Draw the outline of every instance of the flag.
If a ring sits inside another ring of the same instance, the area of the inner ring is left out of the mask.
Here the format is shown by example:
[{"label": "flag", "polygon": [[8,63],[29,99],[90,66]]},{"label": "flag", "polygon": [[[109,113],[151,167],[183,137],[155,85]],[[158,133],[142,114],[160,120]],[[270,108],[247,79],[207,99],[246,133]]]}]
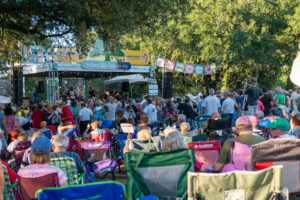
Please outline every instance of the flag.
[{"label": "flag", "polygon": [[194,70],[195,70],[194,64],[185,64],[185,73],[188,74],[194,74]]},{"label": "flag", "polygon": [[162,57],[157,57],[156,62],[156,66],[162,68],[166,67],[165,66],[165,59]]},{"label": "flag", "polygon": [[200,75],[204,75],[204,65],[202,65],[196,64],[195,67],[195,74]]},{"label": "flag", "polygon": [[170,71],[174,71],[175,67],[176,62],[175,64],[175,62],[170,60],[166,60],[165,63],[165,69]]},{"label": "flag", "polygon": [[212,65],[205,65],[204,68],[205,75],[211,75],[212,73]]},{"label": "flag", "polygon": [[179,72],[184,73],[184,69],[185,69],[184,63],[176,62],[175,69],[176,72]]}]

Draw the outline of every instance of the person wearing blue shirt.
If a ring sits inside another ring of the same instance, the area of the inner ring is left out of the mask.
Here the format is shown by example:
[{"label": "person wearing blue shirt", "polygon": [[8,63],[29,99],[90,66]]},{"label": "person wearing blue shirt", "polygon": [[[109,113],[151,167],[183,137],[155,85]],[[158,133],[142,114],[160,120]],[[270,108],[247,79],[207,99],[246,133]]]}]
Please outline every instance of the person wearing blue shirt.
[{"label": "person wearing blue shirt", "polygon": [[198,96],[200,97],[200,100],[197,105],[198,113],[199,115],[203,115],[202,102],[203,104],[203,96],[202,95]]}]

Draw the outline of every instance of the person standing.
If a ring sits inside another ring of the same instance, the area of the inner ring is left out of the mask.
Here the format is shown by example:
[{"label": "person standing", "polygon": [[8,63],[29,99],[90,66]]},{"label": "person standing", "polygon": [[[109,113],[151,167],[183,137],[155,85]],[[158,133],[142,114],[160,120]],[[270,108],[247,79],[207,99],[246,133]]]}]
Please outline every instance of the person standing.
[{"label": "person standing", "polygon": [[143,111],[147,116],[149,120],[150,127],[152,126],[150,125],[155,125],[157,122],[157,110],[155,106],[156,105],[153,105],[152,101],[149,97],[147,100],[147,105],[143,110]]},{"label": "person standing", "polygon": [[249,88],[247,90],[245,85],[244,88],[244,92],[247,96],[248,104],[248,111],[252,114],[250,115],[255,115],[255,113],[258,109],[258,105],[257,100],[258,100],[261,95],[262,97],[262,92],[260,88],[256,86],[257,82],[257,80],[256,78],[252,78],[251,83],[252,86]]},{"label": "person standing", "polygon": [[40,125],[41,122],[45,120],[45,114],[43,110],[42,109],[42,105],[40,104],[37,105],[37,110],[34,110],[32,113],[31,120],[32,118],[32,128],[39,129],[41,128]]},{"label": "person standing", "polygon": [[227,92],[225,92],[224,95],[224,99],[221,109],[221,113],[224,114],[229,115],[227,116],[233,117],[234,109],[235,105],[235,101],[231,98],[231,94],[230,94]]},{"label": "person standing", "polygon": [[263,96],[260,100],[263,104],[264,108],[265,108],[263,112],[264,112],[264,116],[268,116],[270,115],[270,111],[273,106],[273,100],[271,96],[267,93],[267,88],[263,88]]},{"label": "person standing", "polygon": [[78,117],[80,129],[80,135],[84,135],[83,134],[85,131],[93,116],[93,114],[92,110],[86,107],[85,103],[81,103],[81,110],[79,110]]},{"label": "person standing", "polygon": [[106,113],[106,119],[112,122],[111,128],[115,128],[116,114],[117,104],[113,101],[113,97],[109,96],[107,98],[107,104],[104,104],[107,106],[108,110]]},{"label": "person standing", "polygon": [[291,75],[290,73],[290,78],[293,83],[298,86],[299,85],[300,87],[300,78],[299,80],[300,74],[300,41],[298,45],[298,50],[292,66]]},{"label": "person standing", "polygon": [[300,96],[300,86],[296,86],[296,88],[295,86],[296,90],[293,94],[292,92],[291,99],[291,107],[292,111],[296,111],[300,112],[297,108],[297,104],[296,99],[298,99]]},{"label": "person standing", "polygon": [[4,133],[2,134],[0,134],[0,139],[2,143],[2,148],[5,149],[7,148],[7,143],[6,139],[5,134],[4,134],[7,130],[5,120],[6,119],[5,115],[2,111],[4,107],[1,103],[0,105],[0,131],[2,130]]},{"label": "person standing", "polygon": [[216,112],[220,113],[221,111],[221,104],[219,98],[218,98],[214,95],[215,93],[215,91],[212,87],[209,91],[209,96],[208,96],[204,99],[202,107],[203,107],[203,113],[207,115],[211,115],[212,113]]},{"label": "person standing", "polygon": [[75,125],[74,116],[73,118],[72,112],[69,107],[68,107],[64,101],[63,100],[60,104],[62,110],[61,113],[61,117],[60,121],[62,121],[64,125],[68,122],[70,121],[73,124],[71,125]]},{"label": "person standing", "polygon": [[194,113],[192,105],[190,105],[189,100],[189,98],[185,98],[185,102],[182,103],[182,102],[181,98],[177,98],[179,99],[177,100],[179,105],[178,105],[177,109],[178,109],[180,114],[184,114],[188,120],[193,121],[195,118],[195,113]]}]

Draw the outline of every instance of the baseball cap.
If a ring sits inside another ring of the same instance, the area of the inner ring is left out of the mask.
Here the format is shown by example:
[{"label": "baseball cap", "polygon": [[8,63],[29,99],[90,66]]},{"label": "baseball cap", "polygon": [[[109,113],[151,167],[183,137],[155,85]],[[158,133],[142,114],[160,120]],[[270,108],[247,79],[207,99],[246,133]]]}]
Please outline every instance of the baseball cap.
[{"label": "baseball cap", "polygon": [[250,117],[245,116],[241,116],[243,117],[240,117],[237,119],[235,124],[236,128],[241,128],[252,127],[252,124],[250,119],[248,118]]},{"label": "baseball cap", "polygon": [[51,143],[49,139],[45,136],[39,136],[41,137],[37,137],[33,142],[31,147],[31,151],[36,154],[44,154],[50,151],[51,149],[52,144]]},{"label": "baseball cap", "polygon": [[289,122],[285,119],[281,118],[276,118],[275,121],[272,122],[267,124],[267,127],[271,129],[280,129],[286,131],[288,131],[290,127],[290,126]]}]

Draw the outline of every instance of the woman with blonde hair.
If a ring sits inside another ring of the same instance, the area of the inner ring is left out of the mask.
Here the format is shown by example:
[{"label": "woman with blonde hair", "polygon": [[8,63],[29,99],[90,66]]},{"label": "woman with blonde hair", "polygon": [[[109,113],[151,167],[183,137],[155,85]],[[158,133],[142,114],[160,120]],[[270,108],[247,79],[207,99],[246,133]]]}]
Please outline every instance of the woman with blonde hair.
[{"label": "woman with blonde hair", "polygon": [[18,176],[26,178],[35,178],[43,176],[54,173],[57,173],[59,185],[62,186],[67,185],[67,178],[65,174],[62,170],[57,167],[48,165],[50,161],[50,152],[52,145],[50,141],[47,137],[43,136],[40,136],[35,139],[32,144],[30,154],[30,158],[31,164],[23,168],[21,168],[18,172]]}]

